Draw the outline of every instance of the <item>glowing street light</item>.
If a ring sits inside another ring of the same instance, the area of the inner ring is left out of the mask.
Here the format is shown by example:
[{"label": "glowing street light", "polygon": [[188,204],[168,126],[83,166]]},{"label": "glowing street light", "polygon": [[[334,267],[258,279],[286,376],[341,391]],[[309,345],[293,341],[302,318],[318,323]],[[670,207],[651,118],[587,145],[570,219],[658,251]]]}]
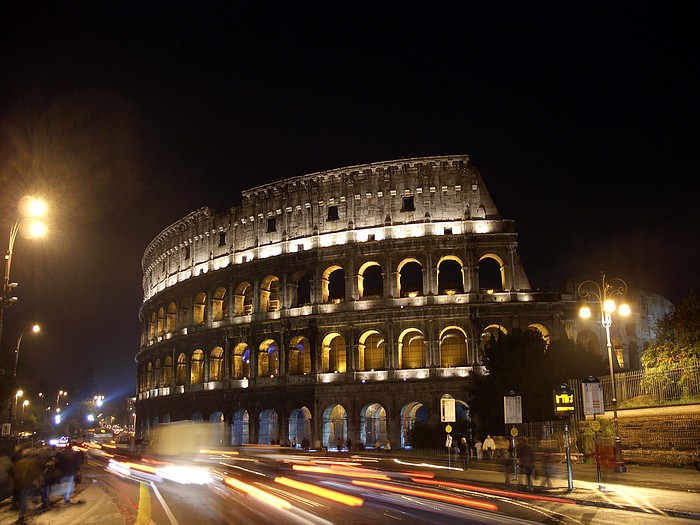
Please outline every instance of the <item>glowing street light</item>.
[{"label": "glowing street light", "polygon": [[22,407],[23,405],[23,415],[25,412],[25,408],[30,404],[29,400],[25,399],[23,402]]},{"label": "glowing street light", "polygon": [[632,312],[628,304],[616,305],[615,297],[623,298],[627,291],[627,284],[622,279],[616,278],[607,281],[605,273],[601,271],[601,280],[600,285],[597,281],[588,280],[581,283],[578,288],[578,294],[583,299],[583,304],[580,310],[580,317],[587,319],[593,315],[587,302],[593,301],[599,305],[602,325],[605,329],[611,387],[615,441],[614,449],[616,469],[617,472],[626,472],[626,468],[622,454],[621,438],[619,432],[619,428],[617,408],[617,390],[614,376],[613,351],[610,330],[612,319],[611,314],[616,312],[623,316],[627,316]]},{"label": "glowing street light", "polygon": [[21,216],[16,219],[10,228],[8,249],[5,258],[4,281],[3,279],[2,297],[0,301],[0,348],[2,348],[1,343],[3,330],[4,316],[4,309],[10,306],[16,302],[18,298],[11,295],[17,283],[10,282],[10,273],[15,240],[20,229],[26,225],[26,232],[28,237],[33,238],[45,236],[47,230],[46,225],[38,219],[46,215],[47,211],[47,206],[44,200],[31,196],[25,196],[20,200],[19,209]]}]

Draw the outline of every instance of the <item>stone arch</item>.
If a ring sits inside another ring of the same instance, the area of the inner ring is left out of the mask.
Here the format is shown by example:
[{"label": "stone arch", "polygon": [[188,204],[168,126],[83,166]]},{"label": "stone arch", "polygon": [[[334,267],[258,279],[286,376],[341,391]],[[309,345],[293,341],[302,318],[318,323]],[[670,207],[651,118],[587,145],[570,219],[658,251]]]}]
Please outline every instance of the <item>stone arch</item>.
[{"label": "stone arch", "polygon": [[360,442],[370,447],[379,442],[380,446],[384,446],[388,440],[387,417],[386,410],[380,403],[372,403],[362,408],[360,412]]},{"label": "stone arch", "polygon": [[249,424],[249,412],[242,408],[235,411],[232,416],[231,431],[231,444],[235,446],[247,445],[250,441]]},{"label": "stone arch", "polygon": [[228,316],[227,294],[227,290],[222,287],[218,287],[215,291],[212,297],[212,321],[220,321],[225,320]]},{"label": "stone arch", "polygon": [[280,310],[280,293],[279,288],[280,282],[278,277],[273,275],[268,275],[262,280],[260,288],[260,310],[263,312],[275,312]]},{"label": "stone arch", "polygon": [[290,376],[291,375],[311,374],[311,358],[310,345],[308,339],[303,336],[294,336],[290,341],[288,352],[288,367]]},{"label": "stone arch", "polygon": [[151,313],[150,320],[148,324],[148,340],[150,341],[154,341],[156,336],[156,332],[157,320],[156,313],[157,312],[153,311]]},{"label": "stone arch", "polygon": [[416,424],[429,424],[429,414],[427,409],[422,403],[415,401],[408,403],[401,408],[400,415],[401,429],[399,446],[402,448],[409,448],[411,445],[409,441],[411,431],[412,431]]},{"label": "stone arch", "polygon": [[247,343],[243,342],[238,344],[234,347],[232,365],[233,365],[232,376],[233,379],[242,379],[251,377],[250,370],[250,349]]},{"label": "stone arch", "polygon": [[295,409],[290,412],[288,433],[292,446],[300,445],[305,437],[311,442],[312,422],[311,411],[305,406]]},{"label": "stone arch", "polygon": [[165,356],[163,363],[163,382],[164,386],[169,387],[172,381],[173,367],[173,361],[171,356]]},{"label": "stone arch", "polygon": [[598,355],[603,355],[602,347],[599,339],[597,335],[593,331],[589,330],[582,330],[577,334],[576,343],[587,351],[592,352]]},{"label": "stone arch", "polygon": [[194,421],[200,421],[200,422],[204,420],[203,417],[202,413],[198,411],[197,411],[192,414],[190,419]]},{"label": "stone arch", "polygon": [[333,332],[326,335],[322,342],[322,372],[333,372],[344,373],[346,369],[347,356],[345,338],[339,333]]},{"label": "stone arch", "polygon": [[327,408],[323,413],[322,430],[322,446],[329,447],[335,446],[336,442],[340,439],[342,443],[346,443],[347,439],[347,413],[344,407],[338,403]]},{"label": "stone arch", "polygon": [[370,261],[363,264],[358,271],[358,293],[360,298],[379,298],[383,297],[384,290],[382,269],[379,263],[375,261]]},{"label": "stone arch", "polygon": [[187,325],[189,322],[189,318],[190,310],[189,306],[188,299],[182,298],[179,303],[179,309],[180,313],[181,325]]},{"label": "stone arch", "polygon": [[204,292],[199,292],[195,297],[193,308],[193,323],[196,325],[203,325],[206,321],[206,305],[207,297]]},{"label": "stone arch", "polygon": [[154,366],[154,377],[153,384],[154,388],[162,388],[162,379],[161,358],[156,358]]},{"label": "stone arch", "polygon": [[386,368],[385,353],[385,340],[383,334],[376,330],[370,330],[363,333],[359,338],[358,353],[358,370],[383,370]]},{"label": "stone arch", "polygon": [[271,407],[261,412],[259,418],[259,433],[258,444],[272,444],[278,442],[279,438],[279,419],[277,411]]},{"label": "stone arch", "polygon": [[253,290],[252,285],[248,282],[242,282],[237,287],[234,296],[234,314],[237,316],[250,315],[254,312],[253,295]]},{"label": "stone arch", "polygon": [[453,326],[448,326],[440,334],[440,341],[439,345],[440,351],[440,366],[444,368],[451,367],[461,367],[468,366],[468,344],[467,335],[461,327]]},{"label": "stone arch", "polygon": [[312,278],[309,273],[295,275],[292,280],[296,284],[294,298],[292,301],[292,307],[298,307],[311,304],[311,286]]},{"label": "stone arch", "polygon": [[222,423],[224,420],[224,416],[222,412],[220,411],[215,411],[210,414],[209,418],[209,422],[216,423]]},{"label": "stone arch", "polygon": [[144,387],[145,390],[149,390],[153,387],[152,384],[153,364],[149,360],[146,367]]},{"label": "stone arch", "polygon": [[438,284],[438,294],[445,295],[451,295],[464,293],[464,275],[463,262],[458,257],[451,255],[441,257],[436,267],[436,280]]},{"label": "stone arch", "polygon": [[528,330],[533,330],[539,333],[544,340],[547,348],[551,341],[550,333],[548,328],[544,325],[540,323],[532,323],[528,325]]},{"label": "stone arch", "polygon": [[165,312],[163,307],[159,307],[158,311],[156,329],[156,336],[159,338],[163,336],[165,329]]},{"label": "stone arch", "polygon": [[323,272],[322,283],[322,298],[323,302],[327,302],[338,303],[344,301],[345,297],[345,271],[340,265],[331,265]]},{"label": "stone arch", "polygon": [[258,350],[258,377],[264,377],[275,376],[279,374],[279,347],[276,341],[272,339],[267,339],[261,343]]},{"label": "stone arch", "polygon": [[224,353],[223,348],[219,346],[213,348],[210,354],[209,365],[209,381],[223,381],[224,377],[223,359]]},{"label": "stone arch", "polygon": [[176,385],[181,386],[185,385],[187,376],[187,358],[184,353],[180,353],[177,358],[176,371]]},{"label": "stone arch", "polygon": [[488,253],[481,256],[479,260],[478,268],[479,278],[479,285],[480,291],[489,293],[498,292],[502,292],[505,288],[505,268],[503,260],[497,255],[492,253]]},{"label": "stone arch", "polygon": [[177,307],[174,302],[170,302],[167,308],[165,326],[165,333],[173,333],[177,328],[176,322],[177,316]]},{"label": "stone arch", "polygon": [[486,326],[483,330],[481,336],[482,347],[484,347],[490,342],[492,338],[497,339],[508,334],[507,329],[503,326],[497,323],[493,323]]},{"label": "stone arch", "polygon": [[425,368],[425,347],[424,334],[419,330],[415,328],[410,328],[403,331],[399,336],[398,353],[398,360],[401,369]]},{"label": "stone arch", "polygon": [[412,297],[424,295],[423,282],[423,266],[416,258],[406,258],[400,262],[397,268],[397,281],[398,297]]},{"label": "stone arch", "polygon": [[196,349],[193,353],[190,362],[190,384],[199,384],[204,382],[204,360],[205,362],[204,352],[200,349]]}]

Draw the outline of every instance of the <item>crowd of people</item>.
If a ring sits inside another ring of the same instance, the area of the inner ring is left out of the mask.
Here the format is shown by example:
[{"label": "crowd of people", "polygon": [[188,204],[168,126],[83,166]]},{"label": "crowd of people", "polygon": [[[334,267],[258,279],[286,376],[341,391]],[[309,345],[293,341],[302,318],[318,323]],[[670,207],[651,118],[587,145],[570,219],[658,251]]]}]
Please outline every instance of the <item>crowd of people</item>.
[{"label": "crowd of people", "polygon": [[85,452],[69,443],[65,447],[17,448],[10,457],[4,455],[0,461],[0,478],[5,495],[12,498],[11,508],[18,510],[18,523],[24,522],[30,502],[34,500],[40,500],[39,512],[48,509],[52,503],[52,497],[60,496],[57,502],[62,500],[65,505],[70,505],[76,482],[81,480],[81,468],[85,461]]}]

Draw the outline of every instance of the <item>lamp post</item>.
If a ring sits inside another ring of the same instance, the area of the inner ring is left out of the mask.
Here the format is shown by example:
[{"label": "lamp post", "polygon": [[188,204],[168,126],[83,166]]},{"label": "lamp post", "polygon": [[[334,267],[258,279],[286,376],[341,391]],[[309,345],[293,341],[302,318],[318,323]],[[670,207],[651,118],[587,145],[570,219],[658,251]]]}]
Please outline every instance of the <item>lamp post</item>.
[{"label": "lamp post", "polygon": [[605,330],[611,387],[613,414],[613,424],[615,439],[614,452],[615,472],[626,472],[626,468],[622,454],[622,449],[617,410],[617,388],[614,375],[613,352],[610,330],[612,323],[612,313],[617,311],[620,315],[625,316],[630,315],[630,308],[626,303],[616,305],[614,298],[624,296],[627,291],[627,284],[621,278],[607,279],[604,271],[600,272],[600,283],[590,280],[582,282],[578,288],[578,293],[584,303],[580,310],[580,316],[585,319],[590,318],[592,314],[587,302],[596,302],[600,309],[601,323]]},{"label": "lamp post", "polygon": [[[22,340],[23,336],[26,331],[25,328],[20,334],[18,338],[15,350],[15,359],[13,373],[13,382],[16,378],[17,374],[17,370],[21,345]],[[13,418],[13,413],[16,400],[10,403],[9,418],[9,422],[12,426]],[[38,324],[34,324],[29,327],[33,333],[37,333],[40,331],[40,327]]]},{"label": "lamp post", "polygon": [[30,221],[28,230],[29,236],[34,238],[43,236],[46,232],[46,226],[43,222],[36,220],[46,214],[47,208],[46,204],[43,200],[30,196],[26,196],[20,200],[19,210],[20,209],[21,216],[15,220],[10,229],[8,249],[5,258],[4,278],[2,292],[2,300],[0,300],[0,350],[2,347],[2,338],[4,319],[4,309],[12,305],[17,301],[17,297],[11,296],[13,289],[17,287],[17,283],[10,282],[10,273],[15,240],[20,229],[24,225],[26,221]]}]

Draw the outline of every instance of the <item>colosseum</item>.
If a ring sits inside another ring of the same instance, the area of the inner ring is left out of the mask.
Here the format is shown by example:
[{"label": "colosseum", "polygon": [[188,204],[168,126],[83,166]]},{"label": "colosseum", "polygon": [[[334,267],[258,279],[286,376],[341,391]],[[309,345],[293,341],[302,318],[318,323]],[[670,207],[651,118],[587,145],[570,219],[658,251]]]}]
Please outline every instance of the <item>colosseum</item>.
[{"label": "colosseum", "polygon": [[[188,419],[221,422],[229,444],[309,441],[329,448],[342,441],[369,445],[390,441],[393,446],[407,447],[410,430],[417,422],[440,423],[442,399],[453,399],[458,421],[468,418],[467,384],[471,373],[484,373],[480,360],[482,341],[492,333],[529,328],[539,330],[545,338],[583,337],[600,349],[600,330],[592,324],[585,328],[576,318],[578,304],[573,294],[533,291],[519,256],[514,221],[502,218],[477,169],[465,155],[402,159],[335,169],[272,182],[242,192],[241,204],[221,213],[202,207],[167,228],[148,245],[142,261],[144,300],[140,313],[142,336],[137,358],[138,378],[136,402],[137,434],[145,436],[160,423]],[[615,341],[619,362],[639,360],[629,330]]]}]

